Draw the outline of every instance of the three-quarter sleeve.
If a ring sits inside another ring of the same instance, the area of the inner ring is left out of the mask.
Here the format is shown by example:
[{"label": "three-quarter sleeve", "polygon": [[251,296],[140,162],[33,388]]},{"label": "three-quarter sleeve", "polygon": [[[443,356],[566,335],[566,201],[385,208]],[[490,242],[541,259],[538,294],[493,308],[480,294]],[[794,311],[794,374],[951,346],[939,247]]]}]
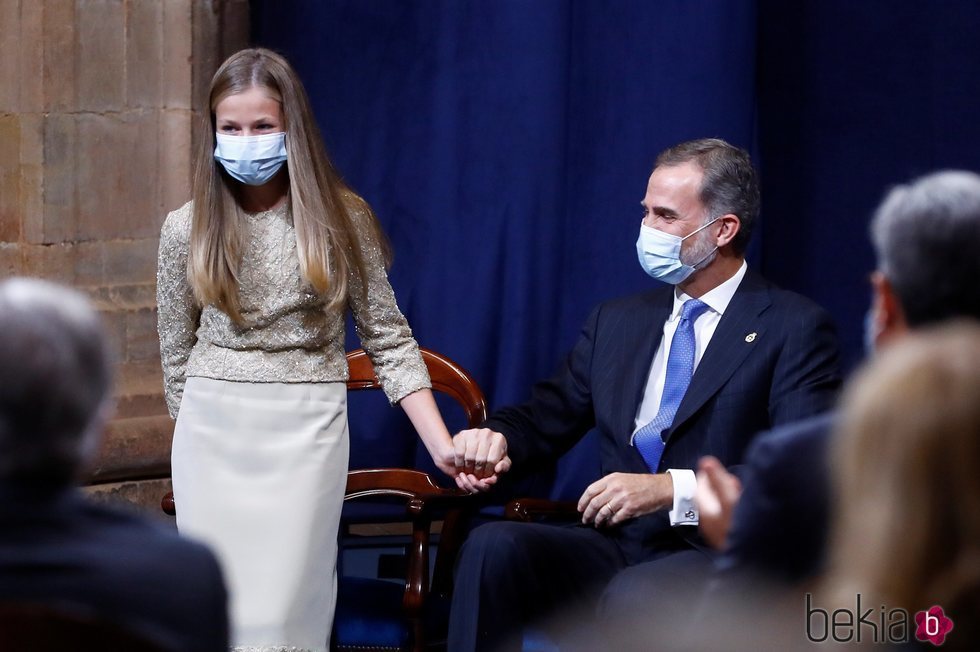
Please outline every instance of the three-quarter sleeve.
[{"label": "three-quarter sleeve", "polygon": [[365,263],[365,278],[361,278],[355,271],[350,272],[349,303],[361,344],[368,354],[387,397],[393,405],[409,394],[424,388],[431,388],[431,381],[408,322],[398,307],[393,290],[387,277],[381,244],[375,240],[368,222],[373,219],[366,204],[357,200],[350,211],[357,230],[357,242]]},{"label": "three-quarter sleeve", "polygon": [[196,341],[196,332],[201,311],[195,300],[187,276],[188,249],[190,232],[190,203],[168,214],[161,231],[158,261],[157,286],[158,326],[166,403],[171,417],[176,419],[185,383],[187,362]]}]

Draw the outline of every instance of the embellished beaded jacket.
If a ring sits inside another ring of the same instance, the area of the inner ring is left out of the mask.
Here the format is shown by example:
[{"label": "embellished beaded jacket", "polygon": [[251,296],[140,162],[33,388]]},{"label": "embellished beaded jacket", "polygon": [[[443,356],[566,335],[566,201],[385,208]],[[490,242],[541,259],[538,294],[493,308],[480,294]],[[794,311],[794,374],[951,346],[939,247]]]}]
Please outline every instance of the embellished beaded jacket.
[{"label": "embellished beaded jacket", "polygon": [[[239,325],[213,305],[200,306],[194,297],[186,274],[191,226],[192,202],[168,214],[161,231],[157,280],[158,324],[166,399],[170,415],[176,419],[186,377],[194,376],[245,382],[285,382],[289,383],[346,381],[348,374],[344,347],[345,331],[343,311],[330,309],[300,274],[295,233],[288,201],[276,209],[253,214],[240,212],[244,225],[243,249],[239,272],[239,300],[244,324]],[[399,309],[386,274],[381,246],[372,238],[366,206],[351,210],[367,272],[363,279],[352,271],[348,303],[362,344],[370,356],[388,399],[393,403],[416,390],[432,386],[409,325]]]}]

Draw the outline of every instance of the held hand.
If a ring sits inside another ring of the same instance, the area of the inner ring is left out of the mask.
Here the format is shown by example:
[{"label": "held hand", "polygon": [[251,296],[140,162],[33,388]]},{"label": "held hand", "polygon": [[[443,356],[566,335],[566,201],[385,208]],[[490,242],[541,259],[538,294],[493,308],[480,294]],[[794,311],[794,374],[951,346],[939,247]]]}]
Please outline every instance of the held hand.
[{"label": "held hand", "polygon": [[582,524],[594,523],[596,527],[616,525],[630,519],[669,507],[673,500],[673,488],[671,480],[666,474],[646,474],[612,473],[591,484],[584,492],[578,503],[578,509],[582,514]]},{"label": "held hand", "polygon": [[481,479],[473,475],[458,471],[455,465],[455,450],[452,443],[448,443],[445,448],[432,453],[432,459],[440,471],[453,478],[458,487],[470,493],[476,493],[488,491],[497,481],[496,475]]},{"label": "held hand", "polygon": [[459,488],[469,493],[474,494],[488,491],[497,481],[498,477],[495,475],[487,478],[477,479],[474,475],[461,472],[455,476],[454,480]]},{"label": "held hand", "polygon": [[742,487],[738,477],[728,472],[718,459],[712,456],[706,456],[700,459],[697,475],[697,485],[696,500],[699,507],[699,528],[704,539],[714,548],[720,550],[724,548],[731,525],[733,510],[741,495]]},{"label": "held hand", "polygon": [[496,475],[506,472],[511,467],[511,461],[507,454],[507,442],[502,434],[486,428],[463,430],[453,438],[455,456],[454,460],[456,471],[480,479],[490,478]]}]

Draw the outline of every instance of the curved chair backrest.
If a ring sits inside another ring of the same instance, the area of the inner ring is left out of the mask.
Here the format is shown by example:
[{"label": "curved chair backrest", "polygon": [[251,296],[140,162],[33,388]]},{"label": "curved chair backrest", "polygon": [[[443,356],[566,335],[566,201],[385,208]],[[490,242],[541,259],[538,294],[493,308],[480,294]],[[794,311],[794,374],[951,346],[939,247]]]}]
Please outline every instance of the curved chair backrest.
[{"label": "curved chair backrest", "polygon": [[128,652],[167,652],[168,648],[139,636],[116,624],[81,612],[67,610],[34,603],[4,602],[0,604],[0,652],[62,652],[69,649],[75,652],[91,652],[113,650],[124,650]]},{"label": "curved chair backrest", "polygon": [[[459,489],[440,487],[427,473],[405,468],[352,469],[348,474],[345,501],[381,497],[405,501],[401,520],[408,520],[412,527],[411,542],[408,547],[404,591],[391,593],[392,584],[388,581],[341,577],[332,649],[337,650],[387,650],[408,648],[421,652],[434,632],[425,623],[432,597],[444,602],[451,590],[453,565],[466,525],[465,510],[472,506],[471,497]],[[438,353],[422,348],[421,354],[429,373],[434,391],[449,395],[463,408],[469,428],[478,427],[486,420],[487,412],[484,396],[475,380],[455,362]],[[369,358],[363,349],[347,352],[349,371],[348,389],[352,391],[382,388]],[[443,522],[431,585],[429,579],[429,533],[433,518],[441,518]],[[384,607],[391,599],[398,603],[395,620],[379,615],[393,611]]]},{"label": "curved chair backrest", "polygon": [[[473,377],[453,361],[440,354],[421,347],[420,352],[429,372],[434,390],[442,392],[454,398],[463,408],[470,428],[476,428],[487,419],[486,403],[482,392]],[[347,384],[349,390],[379,389],[381,386],[367,353],[362,349],[351,350],[346,354],[349,370],[349,377]]]}]

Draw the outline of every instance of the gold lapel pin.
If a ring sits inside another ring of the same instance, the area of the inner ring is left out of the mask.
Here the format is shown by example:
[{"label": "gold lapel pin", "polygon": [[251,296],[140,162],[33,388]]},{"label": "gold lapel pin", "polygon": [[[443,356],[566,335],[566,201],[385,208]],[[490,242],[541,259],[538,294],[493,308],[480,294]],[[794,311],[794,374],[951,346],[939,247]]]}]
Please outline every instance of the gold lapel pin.
[{"label": "gold lapel pin", "polygon": [[757,334],[756,332],[752,332],[745,336],[745,342],[749,343],[753,342],[756,338]]}]

